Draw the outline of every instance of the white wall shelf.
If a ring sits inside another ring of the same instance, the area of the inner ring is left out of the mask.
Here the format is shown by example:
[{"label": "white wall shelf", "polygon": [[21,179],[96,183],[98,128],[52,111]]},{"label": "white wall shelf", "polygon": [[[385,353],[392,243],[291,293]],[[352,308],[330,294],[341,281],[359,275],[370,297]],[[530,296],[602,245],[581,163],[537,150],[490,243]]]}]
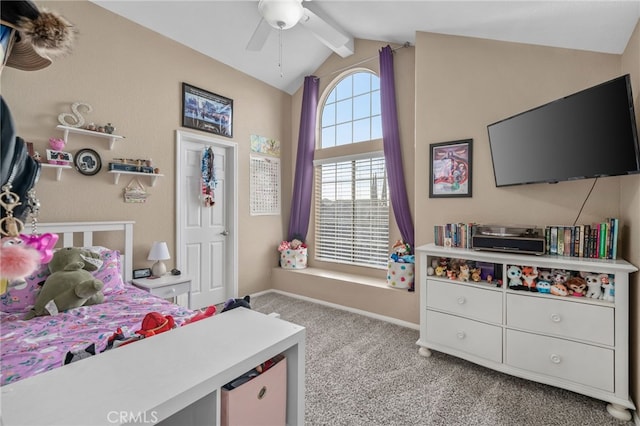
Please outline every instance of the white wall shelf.
[{"label": "white wall shelf", "polygon": [[121,173],[123,175],[146,176],[150,178],[150,186],[155,186],[156,181],[158,177],[162,177],[165,175],[161,174],[139,172],[135,172],[115,170],[111,170],[107,172],[114,175],[114,184],[118,184]]},{"label": "white wall shelf", "polygon": [[61,125],[59,125],[56,127],[64,132],[64,137],[65,143],[69,143],[68,142],[69,133],[72,133],[92,136],[100,138],[104,138],[109,140],[109,149],[112,150],[116,140],[121,140],[125,138],[124,136],[117,135],[88,130],[84,129]]},{"label": "white wall shelf", "polygon": [[69,165],[50,164],[48,163],[41,163],[41,167],[55,169],[56,171],[56,180],[61,182],[62,170],[67,169],[72,169],[73,167]]}]

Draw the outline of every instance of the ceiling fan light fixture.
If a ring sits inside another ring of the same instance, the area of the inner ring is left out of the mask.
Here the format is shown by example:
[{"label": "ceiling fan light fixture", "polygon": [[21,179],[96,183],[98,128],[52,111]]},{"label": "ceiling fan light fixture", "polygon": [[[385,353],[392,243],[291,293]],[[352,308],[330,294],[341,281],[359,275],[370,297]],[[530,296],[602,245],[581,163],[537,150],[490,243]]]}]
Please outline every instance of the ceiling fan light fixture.
[{"label": "ceiling fan light fixture", "polygon": [[294,26],[299,22],[303,15],[303,8],[300,0],[260,0],[258,6],[259,11],[263,17],[269,24],[271,26],[277,29],[288,29]]}]

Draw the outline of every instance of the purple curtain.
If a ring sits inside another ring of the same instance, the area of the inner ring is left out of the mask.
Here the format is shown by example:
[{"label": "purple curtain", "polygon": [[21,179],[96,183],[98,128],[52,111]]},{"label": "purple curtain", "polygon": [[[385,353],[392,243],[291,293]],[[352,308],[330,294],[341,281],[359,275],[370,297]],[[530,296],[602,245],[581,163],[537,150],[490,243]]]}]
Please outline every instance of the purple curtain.
[{"label": "purple curtain", "polygon": [[389,192],[394,215],[404,242],[409,243],[413,251],[414,245],[414,228],[406,191],[398,126],[395,93],[393,51],[389,45],[380,50],[381,112],[383,139],[383,147],[390,191]]},{"label": "purple curtain", "polygon": [[305,242],[309,225],[313,180],[313,161],[315,146],[316,122],[316,113],[318,101],[318,95],[319,79],[314,76],[306,76],[304,82],[304,86],[296,165],[296,169],[293,190],[288,235],[289,241],[296,237]]}]

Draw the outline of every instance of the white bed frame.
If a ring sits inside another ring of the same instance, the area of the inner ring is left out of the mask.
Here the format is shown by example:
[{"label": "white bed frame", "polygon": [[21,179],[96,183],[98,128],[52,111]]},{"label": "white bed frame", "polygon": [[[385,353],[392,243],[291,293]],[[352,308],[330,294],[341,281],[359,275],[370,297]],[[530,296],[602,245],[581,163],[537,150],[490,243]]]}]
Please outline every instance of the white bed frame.
[{"label": "white bed frame", "polygon": [[81,246],[86,247],[93,246],[94,234],[98,232],[124,232],[124,251],[121,255],[122,269],[122,277],[124,282],[130,282],[132,278],[133,258],[133,229],[134,221],[112,221],[108,222],[78,222],[56,223],[38,223],[37,228],[40,234],[47,233],[58,234],[62,247],[74,247],[75,235],[81,235]]},{"label": "white bed frame", "polygon": [[[286,417],[288,425],[304,425],[305,329],[300,326],[244,308],[239,308],[98,355],[1,387],[0,425],[51,425],[70,426],[75,425],[156,424],[166,426],[219,425],[221,417],[221,388],[225,384],[278,354],[284,354],[287,359],[287,396]],[[82,246],[93,246],[93,232],[104,231],[125,232],[125,249],[123,255],[123,276],[128,282],[131,278],[134,221],[121,222],[51,223],[38,225],[38,233],[60,233],[63,247],[73,245],[73,233],[83,233]]]}]

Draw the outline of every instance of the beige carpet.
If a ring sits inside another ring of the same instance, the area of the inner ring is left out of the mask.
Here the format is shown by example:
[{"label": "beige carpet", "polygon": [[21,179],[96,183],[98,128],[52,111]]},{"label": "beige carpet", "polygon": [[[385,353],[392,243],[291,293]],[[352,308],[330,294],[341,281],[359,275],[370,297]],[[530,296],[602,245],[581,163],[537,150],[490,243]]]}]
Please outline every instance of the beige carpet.
[{"label": "beige carpet", "polygon": [[306,364],[306,425],[378,425],[382,426],[439,425],[626,425],[607,414],[605,402],[571,392],[506,375],[435,351],[430,358],[420,357],[416,343],[418,331],[272,292],[251,298],[252,309],[265,313],[278,312],[282,319],[307,327]]}]

